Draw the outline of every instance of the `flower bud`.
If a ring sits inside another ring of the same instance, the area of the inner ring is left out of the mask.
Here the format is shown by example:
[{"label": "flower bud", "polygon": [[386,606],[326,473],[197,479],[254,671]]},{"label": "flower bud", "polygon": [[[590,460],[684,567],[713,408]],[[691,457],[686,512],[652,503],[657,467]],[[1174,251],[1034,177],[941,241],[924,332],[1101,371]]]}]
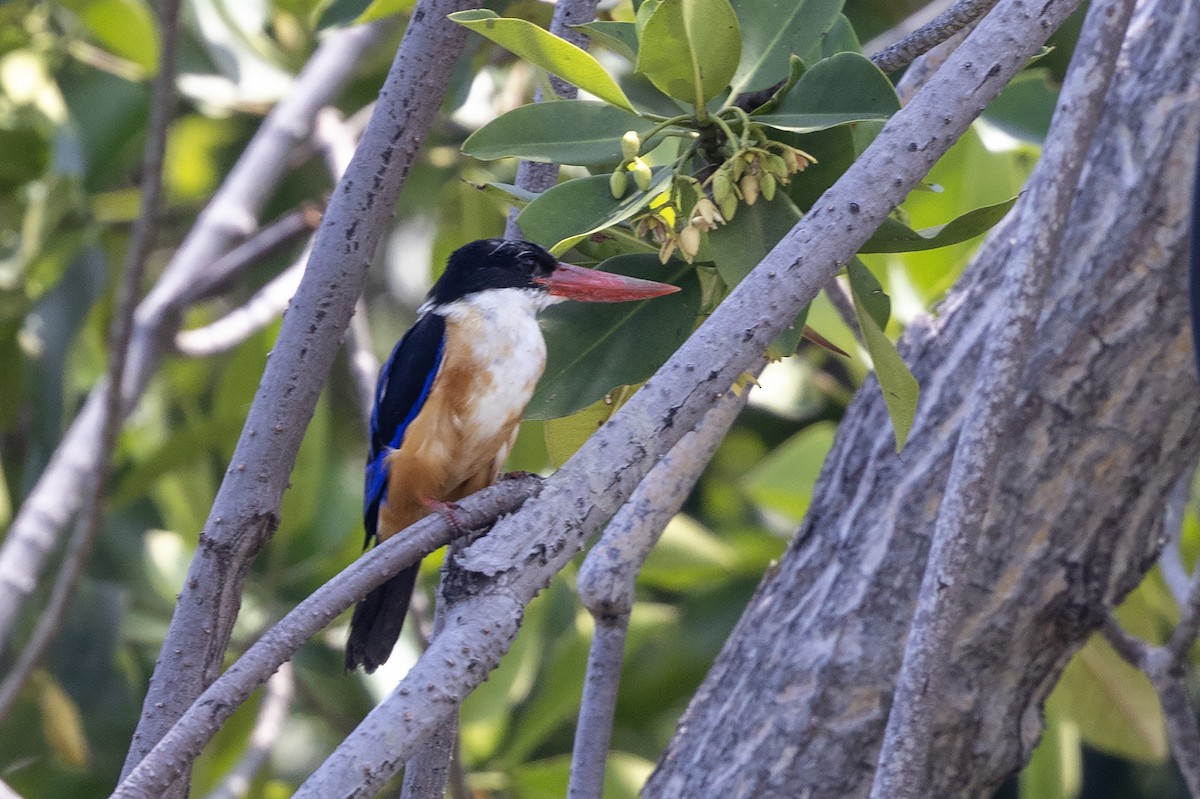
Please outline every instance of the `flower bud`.
[{"label": "flower bud", "polygon": [[732,220],[736,212],[738,205],[738,199],[734,194],[730,193],[726,198],[718,203],[719,208],[722,215],[726,221]]},{"label": "flower bud", "polygon": [[711,186],[714,200],[719,204],[723,203],[726,199],[732,196],[732,186],[728,175],[723,171],[719,171],[714,175]]},{"label": "flower bud", "polygon": [[642,143],[640,137],[636,131],[630,130],[623,135],[621,142],[621,148],[623,156],[627,161],[637,157],[641,148]]},{"label": "flower bud", "polygon": [[773,200],[775,195],[777,185],[775,176],[768,171],[759,177],[760,186],[763,197],[768,201]]},{"label": "flower bud", "polygon": [[615,199],[619,199],[623,198],[627,190],[628,182],[627,174],[623,169],[619,168],[611,174],[609,184],[611,194]]},{"label": "flower bud", "polygon": [[754,205],[758,198],[760,189],[759,178],[753,175],[745,175],[739,183],[739,187],[742,197],[748,206]]},{"label": "flower bud", "polygon": [[633,174],[634,181],[639,188],[644,191],[649,190],[653,177],[651,169],[647,163],[641,158],[634,158],[629,167],[629,171]]},{"label": "flower bud", "polygon": [[766,172],[781,178],[786,178],[791,171],[783,158],[777,154],[771,153],[766,158]]},{"label": "flower bud", "polygon": [[689,225],[682,230],[679,235],[679,248],[686,261],[690,263],[699,251],[701,240],[701,235],[699,230],[695,227]]}]

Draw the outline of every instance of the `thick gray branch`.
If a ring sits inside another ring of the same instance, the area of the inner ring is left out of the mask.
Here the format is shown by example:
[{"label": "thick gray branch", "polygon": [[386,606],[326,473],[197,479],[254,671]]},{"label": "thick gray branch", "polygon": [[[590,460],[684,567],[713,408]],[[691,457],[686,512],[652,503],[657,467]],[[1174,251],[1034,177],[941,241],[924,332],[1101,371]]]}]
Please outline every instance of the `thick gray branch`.
[{"label": "thick gray branch", "polygon": [[[1200,448],[1200,408],[1189,340],[1184,282],[1191,186],[1179,176],[1193,174],[1200,105],[1200,56],[1190,32],[1200,27],[1200,6],[1192,0],[1150,0],[1135,12],[1067,225],[1059,262],[1038,323],[1035,348],[1021,379],[1016,424],[992,467],[998,476],[965,579],[966,621],[945,658],[951,664],[931,736],[930,796],[987,797],[1026,761],[1042,730],[1041,705],[1069,658],[1156,558],[1164,500]],[[1000,291],[1015,231],[1011,217],[994,232],[937,317],[912,324],[901,347],[922,388],[921,405],[905,451],[898,457],[880,432],[888,423],[876,386],[864,386],[848,411],[814,493],[809,514],[777,571],[764,581],[684,717],[675,738],[646,789],[646,796],[732,797],[865,796],[868,792],[935,519],[972,384],[993,321],[1003,313]],[[1005,7],[1001,3],[913,101],[935,89],[942,75],[957,73],[966,50]]]},{"label": "thick gray branch", "polygon": [[963,604],[971,558],[988,510],[988,499],[999,475],[992,468],[1011,433],[1019,382],[1033,347],[1034,331],[1051,278],[1056,277],[1064,226],[1079,183],[1084,158],[1096,127],[1134,4],[1133,0],[1100,0],[1091,6],[1062,91],[1063,101],[1054,119],[1042,157],[1017,207],[1014,238],[1001,291],[1003,313],[993,319],[953,456],[950,472],[938,513],[929,555],[886,730],[871,796],[875,799],[915,799],[929,794],[927,763],[932,746],[931,734],[950,664],[945,655],[960,632],[967,611]]},{"label": "thick gray branch", "polygon": [[387,700],[375,709],[301,788],[297,797],[366,796],[394,774],[420,743],[494,667],[515,636],[523,607],[630,495],[645,474],[766,349],[768,345],[851,257],[881,222],[1070,12],[1071,2],[1002,2],[917,97],[890,120],[861,157],[647,384],[548,482],[539,500],[497,524],[492,533],[466,549],[459,560],[477,593],[457,603],[444,631]]},{"label": "thick gray branch", "polygon": [[281,501],[303,435],[358,297],[377,244],[391,218],[400,189],[439,105],[465,37],[465,29],[446,20],[446,14],[478,4],[465,0],[422,0],[416,7],[361,144],[331,199],[314,244],[312,257],[283,324],[230,464],[202,533],[153,675],[124,771],[129,772],[217,676],[240,603],[242,584],[253,557],[276,529]]}]

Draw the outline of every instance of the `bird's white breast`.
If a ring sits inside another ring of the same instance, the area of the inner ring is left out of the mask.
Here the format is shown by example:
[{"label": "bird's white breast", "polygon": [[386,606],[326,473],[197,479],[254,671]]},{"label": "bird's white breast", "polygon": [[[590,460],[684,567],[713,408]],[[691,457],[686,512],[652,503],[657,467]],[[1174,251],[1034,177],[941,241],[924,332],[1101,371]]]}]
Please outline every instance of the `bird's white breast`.
[{"label": "bird's white breast", "polygon": [[544,293],[515,289],[481,292],[451,304],[442,311],[447,320],[447,350],[468,352],[477,374],[471,390],[478,393],[465,406],[468,417],[462,421],[477,437],[489,438],[512,426],[514,417],[519,418],[529,401],[545,366],[546,348],[543,336],[536,320],[536,313],[546,304]]}]

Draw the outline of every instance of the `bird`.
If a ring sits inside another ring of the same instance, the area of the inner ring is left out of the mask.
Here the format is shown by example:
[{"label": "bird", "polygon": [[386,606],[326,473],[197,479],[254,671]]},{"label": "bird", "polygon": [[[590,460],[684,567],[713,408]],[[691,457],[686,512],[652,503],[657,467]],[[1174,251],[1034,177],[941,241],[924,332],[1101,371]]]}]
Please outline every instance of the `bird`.
[{"label": "bird", "polygon": [[[496,481],[515,440],[520,420],[546,364],[546,345],[536,317],[542,309],[562,301],[615,302],[647,299],[677,292],[679,287],[562,263],[538,244],[512,239],[487,239],[472,242],[454,251],[418,311],[418,319],[396,345],[380,371],[371,418],[363,503],[364,549],[389,538],[430,513],[441,510],[452,513],[450,504]],[[370,674],[388,659],[401,631],[420,568],[417,562],[373,590],[355,606],[345,651],[345,666],[348,672],[361,666]]]}]

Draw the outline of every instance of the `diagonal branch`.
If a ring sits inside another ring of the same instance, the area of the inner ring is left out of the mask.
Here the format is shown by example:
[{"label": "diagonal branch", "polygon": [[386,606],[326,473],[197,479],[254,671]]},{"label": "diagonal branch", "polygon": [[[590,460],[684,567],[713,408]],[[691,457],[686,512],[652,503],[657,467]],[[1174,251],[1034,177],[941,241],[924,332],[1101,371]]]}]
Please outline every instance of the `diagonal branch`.
[{"label": "diagonal branch", "polygon": [[996,0],[959,0],[953,6],[940,13],[933,19],[902,39],[870,57],[872,62],[884,72],[894,72],[910,64],[916,59],[960,31],[974,24],[991,10],[996,4]]},{"label": "diagonal branch", "polygon": [[[370,550],[294,608],[256,642],[192,704],[170,730],[137,765],[112,794],[113,799],[156,799],[194,760],[233,712],[313,635],[383,582],[460,535],[444,516],[433,514],[417,523],[400,535],[394,536]],[[539,490],[540,481],[535,478],[505,481],[461,501],[454,514],[465,530],[484,528],[502,514],[511,512]]]},{"label": "diagonal branch", "polygon": [[991,466],[1014,417],[1013,410],[1037,322],[1058,255],[1067,218],[1082,173],[1085,153],[1096,129],[1134,4],[1133,0],[1111,0],[1092,4],[1062,92],[1073,101],[1056,115],[1053,130],[1021,207],[1004,287],[1006,313],[994,324],[970,400],[937,519],[924,576],[871,792],[873,799],[917,797],[927,795],[927,762],[937,704],[949,666],[948,652],[966,613],[962,600],[974,541],[983,524],[996,475]]},{"label": "diagonal branch", "polygon": [[738,392],[728,392],[704,417],[701,425],[684,436],[664,458],[646,475],[627,503],[620,508],[586,558],[577,577],[577,592],[595,621],[595,631],[589,655],[572,757],[568,799],[601,799],[606,761],[610,744],[620,674],[637,575],[666,526],[681,508],[748,399],[750,387]]},{"label": "diagonal branch", "polygon": [[991,100],[1075,7],[1068,1],[1003,0],[917,96],[890,120],[860,158],[615,417],[598,431],[555,476],[549,478],[539,498],[497,524],[490,534],[466,549],[458,559],[469,579],[447,627],[401,683],[397,691],[373,711],[299,790],[297,797],[365,796],[396,772],[424,738],[455,711],[459,702],[485,678],[514,639],[523,607],[626,500],[649,469],[763,353],[772,340],[856,252],[886,216],[967,128],[979,110]]},{"label": "diagonal branch", "polygon": [[240,603],[242,586],[251,561],[277,528],[280,505],[301,441],[363,285],[378,243],[391,219],[397,197],[443,97],[467,31],[445,19],[448,13],[479,5],[475,0],[422,0],[416,6],[359,147],[331,199],[315,241],[311,259],[284,321],[228,469],[200,537],[147,693],[124,773],[128,773],[218,675]]}]

